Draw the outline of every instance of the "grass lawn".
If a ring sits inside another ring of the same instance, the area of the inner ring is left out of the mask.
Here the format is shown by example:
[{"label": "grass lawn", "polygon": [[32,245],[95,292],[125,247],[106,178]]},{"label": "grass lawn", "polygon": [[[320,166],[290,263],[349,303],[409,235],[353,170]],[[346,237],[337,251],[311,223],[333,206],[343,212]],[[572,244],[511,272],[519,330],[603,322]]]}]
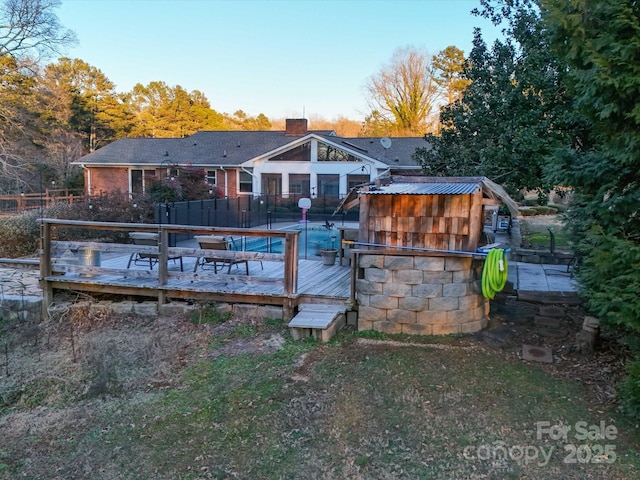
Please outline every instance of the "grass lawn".
[{"label": "grass lawn", "polygon": [[[195,325],[188,320],[173,320],[162,328],[155,321],[135,327],[140,337],[123,336],[125,327],[109,325],[110,341],[103,330],[100,339],[109,345],[100,361],[85,362],[89,335],[97,343],[96,328],[76,333],[74,362],[69,359],[55,363],[48,347],[16,346],[11,359],[30,358],[30,366],[13,374],[25,377],[22,394],[0,408],[0,432],[4,439],[0,452],[0,479],[347,479],[487,478],[492,479],[635,479],[640,477],[638,427],[607,406],[590,404],[583,384],[554,376],[535,363],[526,363],[505,351],[487,346],[473,337],[391,337],[343,332],[328,345],[291,340],[282,321],[254,324],[226,322],[219,325]],[[105,362],[108,380],[99,394],[89,395],[85,385],[100,376]],[[39,401],[24,401],[28,392],[36,388],[25,380],[38,381]],[[62,335],[55,351],[69,351],[68,343]],[[572,427],[563,437],[559,426]],[[597,433],[606,433],[608,438],[595,438]],[[583,438],[584,431],[590,431],[592,438]]]}]

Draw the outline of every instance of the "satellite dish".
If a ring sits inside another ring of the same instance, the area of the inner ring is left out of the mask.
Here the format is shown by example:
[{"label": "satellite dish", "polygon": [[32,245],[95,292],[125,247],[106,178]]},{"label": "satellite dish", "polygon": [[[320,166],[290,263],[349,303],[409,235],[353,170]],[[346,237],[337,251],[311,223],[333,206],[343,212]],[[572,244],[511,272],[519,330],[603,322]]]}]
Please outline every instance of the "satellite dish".
[{"label": "satellite dish", "polygon": [[380,142],[383,148],[386,149],[390,148],[390,147],[392,143],[391,139],[387,137],[384,137],[380,139]]}]

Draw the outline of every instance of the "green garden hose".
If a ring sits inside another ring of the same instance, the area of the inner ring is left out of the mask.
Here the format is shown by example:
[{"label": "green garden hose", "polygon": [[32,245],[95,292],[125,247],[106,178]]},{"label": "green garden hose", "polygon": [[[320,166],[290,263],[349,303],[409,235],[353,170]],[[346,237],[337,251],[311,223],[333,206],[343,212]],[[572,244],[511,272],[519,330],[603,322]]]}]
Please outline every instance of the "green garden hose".
[{"label": "green garden hose", "polygon": [[507,281],[508,270],[506,257],[503,249],[493,249],[488,252],[483,269],[482,276],[482,293],[485,298],[493,299],[496,293],[502,291]]}]

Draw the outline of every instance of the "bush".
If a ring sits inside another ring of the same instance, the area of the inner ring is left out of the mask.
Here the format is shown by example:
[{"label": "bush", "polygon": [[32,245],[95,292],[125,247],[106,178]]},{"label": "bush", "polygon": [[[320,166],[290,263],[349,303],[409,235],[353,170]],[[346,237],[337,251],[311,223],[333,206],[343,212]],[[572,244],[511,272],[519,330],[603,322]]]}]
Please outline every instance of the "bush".
[{"label": "bush", "polygon": [[623,408],[626,414],[636,419],[640,419],[640,358],[636,357],[637,358],[627,364],[627,375],[620,388],[620,396]]},{"label": "bush", "polygon": [[1,219],[0,220],[0,257],[11,258],[33,255],[38,252],[40,234],[39,213],[33,213],[29,212]]}]

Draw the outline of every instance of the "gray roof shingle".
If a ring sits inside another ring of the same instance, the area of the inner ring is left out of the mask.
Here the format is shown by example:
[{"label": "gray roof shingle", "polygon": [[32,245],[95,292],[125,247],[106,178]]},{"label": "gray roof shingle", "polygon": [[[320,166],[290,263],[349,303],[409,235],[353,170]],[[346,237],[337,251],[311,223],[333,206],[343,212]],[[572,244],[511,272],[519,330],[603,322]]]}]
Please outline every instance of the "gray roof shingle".
[{"label": "gray roof shingle", "polygon": [[[152,165],[157,166],[168,163],[198,166],[236,166],[304,137],[300,135],[285,135],[284,131],[202,131],[185,138],[122,138],[76,160],[75,164],[96,165]],[[346,149],[387,164],[391,167],[417,167],[411,157],[416,149],[427,145],[423,138],[407,137],[391,138],[391,146],[387,149],[383,149],[379,138],[348,138],[338,137],[327,131],[309,131],[307,135],[313,134]]]}]

